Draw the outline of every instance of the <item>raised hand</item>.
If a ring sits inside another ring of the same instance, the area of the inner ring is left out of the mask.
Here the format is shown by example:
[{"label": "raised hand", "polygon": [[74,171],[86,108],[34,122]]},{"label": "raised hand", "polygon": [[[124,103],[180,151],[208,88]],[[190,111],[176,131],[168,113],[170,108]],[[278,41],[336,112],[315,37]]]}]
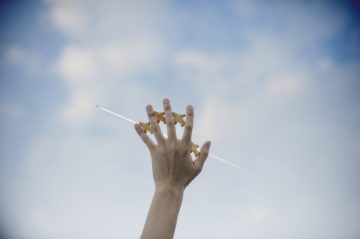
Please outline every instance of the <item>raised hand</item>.
[{"label": "raised hand", "polygon": [[144,130],[139,124],[135,124],[135,129],[150,151],[152,162],[153,175],[156,188],[160,187],[164,187],[183,190],[201,171],[209,152],[210,145],[209,141],[205,142],[201,148],[200,153],[193,162],[190,153],[192,149],[191,137],[192,133],[194,114],[193,108],[190,104],[186,109],[186,120],[183,135],[181,139],[177,139],[175,124],[174,115],[171,109],[170,101],[167,99],[163,99],[163,104],[168,137],[166,138],[162,133],[155,113],[151,105],[147,105],[146,109],[152,130],[156,139],[156,144],[148,136]]}]

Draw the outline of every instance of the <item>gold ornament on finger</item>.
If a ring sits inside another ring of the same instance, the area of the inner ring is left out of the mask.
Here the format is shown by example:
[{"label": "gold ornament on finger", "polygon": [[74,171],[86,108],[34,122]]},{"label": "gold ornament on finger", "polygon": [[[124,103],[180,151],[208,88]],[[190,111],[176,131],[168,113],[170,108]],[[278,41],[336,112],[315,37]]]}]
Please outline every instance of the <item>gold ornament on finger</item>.
[{"label": "gold ornament on finger", "polygon": [[[182,128],[183,126],[184,128],[186,121],[184,120],[185,114],[179,114],[175,112],[172,112],[172,117],[173,115],[175,126],[178,122]],[[165,117],[165,112],[161,112],[153,111],[154,112],[150,115],[155,119],[157,123],[164,122],[162,123],[166,124]],[[140,127],[141,126],[145,133],[149,132],[152,134],[154,133],[154,129],[151,127],[150,122],[139,122]],[[197,157],[200,153],[198,149],[199,147],[200,146],[196,144],[192,142],[191,141],[190,152],[191,153],[192,153]]]}]

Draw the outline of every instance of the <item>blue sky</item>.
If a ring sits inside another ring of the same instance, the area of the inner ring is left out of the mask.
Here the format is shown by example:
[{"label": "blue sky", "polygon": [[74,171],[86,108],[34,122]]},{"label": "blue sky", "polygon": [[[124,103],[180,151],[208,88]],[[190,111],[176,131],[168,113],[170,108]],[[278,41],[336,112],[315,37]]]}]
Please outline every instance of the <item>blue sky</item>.
[{"label": "blue sky", "polygon": [[360,167],[360,86],[359,79],[360,47],[359,6],[351,1],[150,1],[45,1],[6,1],[0,4],[0,215],[0,227],[9,238],[49,239],[94,238],[135,238],[140,235],[153,192],[153,185],[148,152],[129,124],[98,111],[95,106],[99,104],[136,120],[146,120],[145,105],[151,102],[159,111],[163,97],[169,97],[176,112],[182,112],[188,103],[195,106],[194,141],[200,143],[211,139],[213,153],[249,169],[251,176],[210,158],[201,174],[187,189],[174,238],[358,238],[360,217],[359,171]]}]

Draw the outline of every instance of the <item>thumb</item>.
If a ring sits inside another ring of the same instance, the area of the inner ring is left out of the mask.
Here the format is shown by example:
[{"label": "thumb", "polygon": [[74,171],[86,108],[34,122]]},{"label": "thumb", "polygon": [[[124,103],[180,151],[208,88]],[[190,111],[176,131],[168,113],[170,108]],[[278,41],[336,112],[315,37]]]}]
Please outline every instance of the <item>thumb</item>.
[{"label": "thumb", "polygon": [[197,171],[201,171],[206,160],[208,156],[211,144],[211,143],[212,142],[208,141],[204,143],[201,148],[200,153],[196,159],[194,160],[194,164],[195,168]]}]

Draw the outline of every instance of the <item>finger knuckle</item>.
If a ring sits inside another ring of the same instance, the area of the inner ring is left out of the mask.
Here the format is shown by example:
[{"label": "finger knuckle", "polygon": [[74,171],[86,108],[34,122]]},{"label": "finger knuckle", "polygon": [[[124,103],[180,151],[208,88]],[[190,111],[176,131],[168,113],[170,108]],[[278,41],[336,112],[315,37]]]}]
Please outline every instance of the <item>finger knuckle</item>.
[{"label": "finger knuckle", "polygon": [[185,126],[186,130],[192,130],[193,128],[194,127],[190,124],[188,124]]},{"label": "finger knuckle", "polygon": [[204,155],[204,159],[206,159],[207,158],[209,153],[207,152],[209,151],[206,151],[202,154]]},{"label": "finger knuckle", "polygon": [[188,154],[189,154],[190,151],[189,150],[186,146],[185,148],[185,145],[180,145],[178,150],[182,156],[184,156]]},{"label": "finger knuckle", "polygon": [[192,117],[194,114],[193,109],[191,108],[189,109],[187,109],[187,116],[188,116]]},{"label": "finger knuckle", "polygon": [[166,110],[170,110],[171,108],[171,107],[169,103],[165,103],[164,108]]},{"label": "finger knuckle", "polygon": [[175,124],[173,119],[171,118],[169,119],[168,119],[166,123],[168,124],[166,125],[172,126],[176,125]]},{"label": "finger knuckle", "polygon": [[181,145],[184,149],[189,150],[191,146],[189,141],[185,138],[184,140],[181,140]]}]

